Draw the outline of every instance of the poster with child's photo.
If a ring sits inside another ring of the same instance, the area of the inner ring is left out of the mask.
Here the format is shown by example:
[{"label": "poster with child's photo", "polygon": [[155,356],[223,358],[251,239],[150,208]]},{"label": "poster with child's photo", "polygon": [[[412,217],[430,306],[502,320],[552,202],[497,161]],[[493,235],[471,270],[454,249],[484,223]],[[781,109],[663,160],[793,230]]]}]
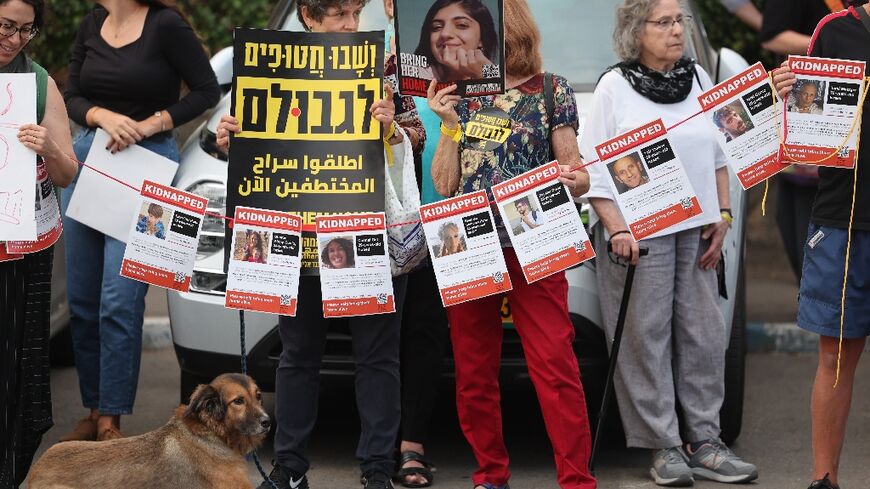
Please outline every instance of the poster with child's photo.
[{"label": "poster with child's photo", "polygon": [[166,239],[166,232],[170,225],[173,213],[172,210],[166,208],[156,203],[149,203],[145,202],[141,207],[136,226],[136,232],[155,237],[162,240]]},{"label": "poster with child's photo", "polygon": [[467,97],[504,93],[504,53],[503,0],[394,0],[396,28],[396,50],[401,94],[406,95],[426,96],[428,87],[433,79],[438,80],[438,89],[457,83],[456,94]]},{"label": "poster with child's photo", "polygon": [[257,231],[249,229],[235,232],[233,260],[264,264],[267,263],[271,233],[267,231]]}]

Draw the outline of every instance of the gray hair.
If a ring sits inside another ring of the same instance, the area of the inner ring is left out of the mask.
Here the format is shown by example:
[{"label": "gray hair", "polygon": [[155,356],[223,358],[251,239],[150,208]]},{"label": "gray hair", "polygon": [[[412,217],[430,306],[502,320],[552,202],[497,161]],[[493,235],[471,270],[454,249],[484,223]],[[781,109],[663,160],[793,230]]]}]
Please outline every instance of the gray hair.
[{"label": "gray hair", "polygon": [[[640,42],[640,36],[653,9],[658,5],[661,0],[623,0],[622,4],[616,10],[616,22],[613,37],[614,50],[618,58],[622,61],[634,61],[639,59],[641,53]],[[678,0],[679,4],[685,9],[685,0]]]},{"label": "gray hair", "polygon": [[307,32],[312,29],[306,23],[302,14],[302,6],[306,7],[308,12],[309,17],[319,22],[323,20],[329,8],[333,7],[340,8],[345,5],[355,3],[360,6],[365,7],[369,0],[296,0],[296,11],[298,19]]}]

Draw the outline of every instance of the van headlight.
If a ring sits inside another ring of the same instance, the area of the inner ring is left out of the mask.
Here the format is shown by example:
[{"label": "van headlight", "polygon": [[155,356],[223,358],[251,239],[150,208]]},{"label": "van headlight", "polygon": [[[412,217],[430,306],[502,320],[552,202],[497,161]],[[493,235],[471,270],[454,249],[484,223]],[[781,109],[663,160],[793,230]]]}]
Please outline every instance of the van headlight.
[{"label": "van headlight", "polygon": [[224,218],[215,216],[226,216],[226,186],[218,182],[199,182],[186,189],[187,191],[208,199],[207,213],[203,220],[197,252],[197,260],[222,250],[224,245],[225,227]]}]

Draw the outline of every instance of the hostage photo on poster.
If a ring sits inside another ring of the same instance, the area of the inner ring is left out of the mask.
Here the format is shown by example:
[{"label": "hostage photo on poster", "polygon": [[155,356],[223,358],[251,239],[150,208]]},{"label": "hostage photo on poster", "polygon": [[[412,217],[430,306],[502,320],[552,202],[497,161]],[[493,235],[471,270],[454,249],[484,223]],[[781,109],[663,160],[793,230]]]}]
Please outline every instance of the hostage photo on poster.
[{"label": "hostage photo on poster", "polygon": [[[317,242],[313,232],[317,216],[353,212],[378,212],[384,210],[384,149],[382,127],[368,109],[383,96],[384,35],[382,31],[354,33],[303,33],[239,28],[235,31],[232,112],[239,120],[241,132],[233,136],[229,153],[227,189],[227,214],[233,215],[236,206],[291,212],[303,219],[302,275],[318,274]],[[226,263],[233,245],[233,233],[227,228],[225,244]]]},{"label": "hostage photo on poster", "polygon": [[395,11],[397,60],[400,85],[399,91],[404,95],[426,96],[431,80],[438,80],[438,89],[457,83],[456,94],[467,97],[504,93],[504,37],[502,0],[394,0]]}]

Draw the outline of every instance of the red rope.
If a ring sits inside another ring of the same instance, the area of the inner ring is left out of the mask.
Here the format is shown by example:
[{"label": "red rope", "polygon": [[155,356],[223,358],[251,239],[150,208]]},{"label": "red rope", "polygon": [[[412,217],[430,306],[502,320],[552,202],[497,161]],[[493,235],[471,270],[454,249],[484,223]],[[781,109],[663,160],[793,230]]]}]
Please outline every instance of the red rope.
[{"label": "red rope", "polygon": [[[140,193],[140,189],[133,186],[104,172],[82,162],[71,156],[69,156],[77,165],[87,168],[135,191]],[[229,227],[233,228],[234,218],[214,212],[206,211],[206,215],[224,220],[229,222]],[[670,131],[704,113],[700,111],[684,119],[665,129]],[[601,161],[600,159],[595,159],[573,167],[569,167],[569,171],[581,170],[585,168]],[[389,228],[398,227],[420,223],[420,219],[406,222],[390,224],[385,227]],[[314,225],[303,225],[303,231],[314,232],[315,230]]]}]

